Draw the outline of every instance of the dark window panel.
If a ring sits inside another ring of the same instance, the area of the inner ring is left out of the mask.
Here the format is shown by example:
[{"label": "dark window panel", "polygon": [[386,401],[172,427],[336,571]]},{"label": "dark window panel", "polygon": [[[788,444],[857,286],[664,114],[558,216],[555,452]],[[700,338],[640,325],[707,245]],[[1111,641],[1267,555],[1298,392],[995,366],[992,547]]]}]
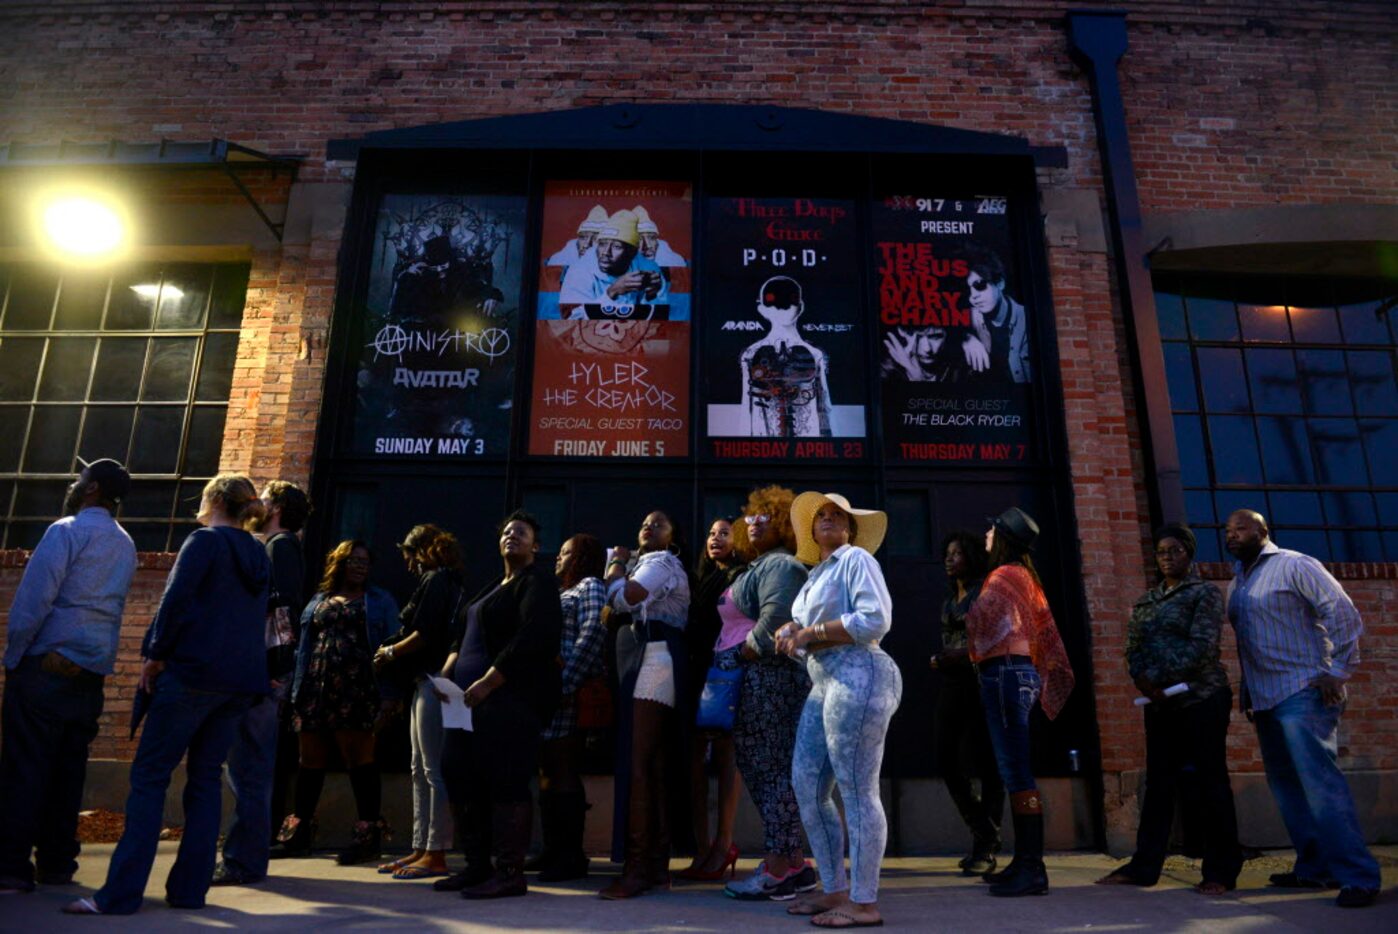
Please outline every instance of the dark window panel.
[{"label": "dark window panel", "polygon": [[1194,372],[1189,344],[1172,342],[1164,344],[1164,355],[1170,399],[1173,411],[1197,411],[1198,405]]},{"label": "dark window panel", "polygon": [[1188,338],[1182,298],[1178,294],[1156,291],[1154,295],[1160,334],[1164,340]]},{"label": "dark window panel", "polygon": [[1194,529],[1196,536],[1196,548],[1195,561],[1215,562],[1229,559],[1226,553],[1221,549],[1219,541],[1219,530],[1212,528],[1200,528]]},{"label": "dark window panel", "polygon": [[62,515],[67,489],[71,481],[55,480],[19,480],[12,514],[19,517],[54,518]]},{"label": "dark window panel", "polygon": [[51,522],[45,521],[19,521],[8,523],[5,539],[5,543],[7,548],[32,550],[38,544]]},{"label": "dark window panel", "polygon": [[1394,382],[1393,353],[1385,351],[1351,351],[1346,353],[1350,381],[1357,414],[1362,415],[1398,416],[1398,382]]},{"label": "dark window panel", "polygon": [[1398,493],[1389,493],[1381,492],[1375,494],[1380,524],[1398,529]]},{"label": "dark window panel", "polygon": [[42,338],[28,338],[0,337],[0,401],[17,401],[28,402],[33,399],[45,342]]},{"label": "dark window panel", "polygon": [[223,264],[215,267],[212,294],[208,318],[208,328],[240,328],[242,321],[250,270],[249,265]]},{"label": "dark window panel", "polygon": [[1186,514],[1191,525],[1204,526],[1213,525],[1217,520],[1214,513],[1212,497],[1208,490],[1185,490]]},{"label": "dark window panel", "polygon": [[133,473],[173,474],[177,469],[181,434],[185,412],[185,408],[181,406],[142,406],[137,413],[135,434],[128,469]]},{"label": "dark window panel", "polygon": [[1374,486],[1383,487],[1391,487],[1398,486],[1398,420],[1372,420],[1366,419],[1359,422],[1360,435],[1366,452]]},{"label": "dark window panel", "polygon": [[1339,343],[1341,339],[1337,318],[1333,308],[1308,308],[1292,307],[1290,311],[1291,325],[1295,340],[1299,343]]},{"label": "dark window panel", "polygon": [[121,518],[124,527],[131,536],[138,551],[151,552],[166,552],[170,529],[169,523],[133,522],[127,522],[124,509]]},{"label": "dark window panel", "polygon": [[5,331],[26,330],[48,330],[57,294],[58,276],[53,270],[34,264],[26,264],[11,266],[9,289],[3,320],[0,325]]},{"label": "dark window panel", "polygon": [[1331,560],[1345,562],[1380,562],[1384,560],[1382,538],[1377,530],[1345,530],[1331,529],[1328,534],[1331,547]]},{"label": "dark window panel", "polygon": [[1266,494],[1261,490],[1218,490],[1214,494],[1216,512],[1221,522],[1226,524],[1228,517],[1234,512],[1241,509],[1251,510],[1266,516],[1268,509]]},{"label": "dark window panel", "polygon": [[134,480],[128,496],[122,502],[121,514],[123,518],[150,518],[169,519],[176,493],[177,483],[173,481]]},{"label": "dark window panel", "polygon": [[167,549],[172,552],[178,552],[187,537],[195,530],[200,527],[198,523],[192,522],[186,523],[177,523],[172,526],[171,531],[171,539]]},{"label": "dark window panel", "polygon": [[96,338],[58,337],[50,338],[37,398],[44,401],[81,401],[86,398],[96,344]]},{"label": "dark window panel", "polygon": [[32,418],[25,458],[22,470],[29,473],[56,473],[67,474],[72,472],[79,424],[82,412],[82,406],[43,406],[36,409]]},{"label": "dark window panel", "polygon": [[[0,480],[0,525],[2,525],[5,519],[9,514],[12,499],[12,495],[16,485],[16,481],[12,480]],[[0,540],[3,540],[3,532],[0,530]]]},{"label": "dark window panel", "polygon": [[198,513],[202,497],[202,491],[209,478],[185,479],[180,482],[175,507],[175,518],[193,520]]},{"label": "dark window panel", "polygon": [[1376,524],[1377,513],[1371,494],[1366,492],[1344,491],[1327,491],[1321,493],[1327,522],[1331,526],[1371,526]]},{"label": "dark window panel", "polygon": [[1201,487],[1211,485],[1208,470],[1208,460],[1206,456],[1200,417],[1191,415],[1176,415],[1173,420],[1183,482],[1189,486]]},{"label": "dark window panel", "polygon": [[931,556],[933,551],[930,504],[926,490],[890,491],[888,498],[888,513],[890,517],[890,534],[895,524],[903,527],[897,535],[889,535],[889,555],[912,556]]},{"label": "dark window panel", "polygon": [[1264,416],[1257,419],[1257,429],[1265,475],[1268,483],[1277,484],[1312,484],[1314,480],[1310,446],[1304,419],[1286,416],[1282,417]]},{"label": "dark window panel", "polygon": [[227,411],[225,407],[200,406],[194,409],[191,416],[190,430],[183,473],[187,475],[208,476],[217,473],[224,427]]},{"label": "dark window panel", "polygon": [[1245,354],[1248,375],[1252,393],[1253,411],[1260,413],[1283,414],[1300,414],[1303,410],[1301,389],[1293,353],[1290,349],[1250,349]]},{"label": "dark window panel", "polygon": [[[0,407],[0,439],[4,439],[0,446],[0,473],[14,472],[18,470],[21,447],[28,428],[31,406],[8,405]],[[0,515],[4,512],[0,503]]]},{"label": "dark window panel", "polygon": [[1289,525],[1324,525],[1324,521],[1319,494],[1312,492],[1274,492],[1269,493],[1271,513],[1268,517],[1271,522],[1280,522]]},{"label": "dark window panel", "polygon": [[1384,314],[1380,314],[1380,302],[1373,301],[1341,306],[1338,310],[1342,331],[1346,342],[1352,344],[1390,344],[1392,341],[1386,317],[1392,314],[1391,310]]},{"label": "dark window panel", "polygon": [[195,395],[196,401],[227,401],[230,397],[233,372],[239,335],[235,333],[211,333],[204,338],[203,352]]},{"label": "dark window panel", "polygon": [[81,442],[79,446],[79,456],[88,462],[102,458],[109,458],[125,463],[128,459],[132,424],[136,408],[125,406],[92,406],[87,408],[83,425]]},{"label": "dark window panel", "polygon": [[1233,302],[1229,300],[1189,297],[1186,301],[1189,325],[1194,339],[1209,341],[1236,341],[1238,337],[1238,326]]},{"label": "dark window panel", "polygon": [[141,392],[142,401],[188,401],[194,360],[198,344],[198,338],[154,338],[151,342],[151,351],[147,359],[145,380]]},{"label": "dark window panel", "polygon": [[104,337],[100,341],[90,397],[93,401],[136,401],[139,395],[141,375],[144,369],[148,343],[148,338]]},{"label": "dark window panel", "polygon": [[1225,412],[1242,413],[1250,410],[1246,379],[1244,374],[1241,351],[1227,348],[1199,348],[1197,352],[1205,410],[1212,412]]},{"label": "dark window panel", "polygon": [[1213,416],[1208,419],[1210,441],[1212,449],[1216,481],[1220,484],[1262,483],[1261,466],[1251,418],[1234,416]]},{"label": "dark window panel", "polygon": [[203,327],[211,286],[212,268],[207,265],[172,264],[166,267],[162,284],[156,321],[157,329],[195,329]]},{"label": "dark window panel", "polygon": [[113,280],[105,326],[106,330],[147,330],[151,328],[154,312],[158,298],[161,278],[159,266],[147,264],[120,270]]},{"label": "dark window panel", "polygon": [[1353,411],[1343,352],[1324,350],[1298,350],[1297,361],[1307,413],[1313,415],[1350,415]]},{"label": "dark window panel", "polygon": [[1332,561],[1329,542],[1324,530],[1311,530],[1280,528],[1274,530],[1272,537],[1278,546],[1301,552],[1322,561]]},{"label": "dark window panel", "polygon": [[1332,419],[1309,419],[1308,423],[1319,483],[1338,486],[1367,486],[1369,479],[1357,425],[1353,419]]},{"label": "dark window panel", "polygon": [[1243,341],[1253,342],[1290,343],[1291,336],[1288,324],[1286,307],[1279,305],[1249,305],[1239,304],[1238,309]]},{"label": "dark window panel", "polygon": [[110,280],[109,275],[73,272],[64,275],[60,289],[54,323],[54,328],[58,330],[97,330],[100,326],[106,302]]}]

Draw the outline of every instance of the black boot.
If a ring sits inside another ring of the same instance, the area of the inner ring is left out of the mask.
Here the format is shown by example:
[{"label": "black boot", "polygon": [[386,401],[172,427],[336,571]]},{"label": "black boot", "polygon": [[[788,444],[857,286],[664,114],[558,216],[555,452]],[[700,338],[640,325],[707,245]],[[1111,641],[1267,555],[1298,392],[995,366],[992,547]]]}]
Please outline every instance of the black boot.
[{"label": "black boot", "polygon": [[303,819],[291,814],[285,819],[276,839],[269,851],[269,859],[289,858],[302,858],[310,856],[316,832],[316,822],[312,819]]},{"label": "black boot", "polygon": [[353,828],[351,845],[337,854],[336,861],[341,866],[354,865],[379,859],[382,849],[382,839],[387,834],[385,821],[381,818],[373,822],[363,820],[356,822]]},{"label": "black boot", "polygon": [[556,863],[560,854],[559,847],[561,814],[559,804],[560,793],[541,790],[538,795],[542,841],[543,845],[539,854],[526,860],[525,867],[526,872],[548,872]]},{"label": "black boot", "polygon": [[586,878],[589,873],[589,861],[582,844],[585,827],[585,817],[588,805],[582,791],[555,793],[553,805],[556,811],[556,836],[551,842],[546,834],[545,845],[554,854],[551,864],[541,871],[538,878],[542,882],[560,882]]},{"label": "black boot", "polygon": [[496,852],[495,872],[490,879],[478,885],[464,889],[460,894],[467,899],[492,899],[526,895],[528,890],[524,872],[525,854],[528,848],[532,827],[532,803],[527,800],[519,803],[495,804],[493,808],[492,837]]},{"label": "black boot", "polygon": [[1047,894],[1049,888],[1046,868],[1043,862],[1044,830],[1041,800],[1036,789],[1011,795],[1013,821],[1015,832],[1015,856],[1009,868],[1003,873],[990,885],[990,895],[1005,897]]}]

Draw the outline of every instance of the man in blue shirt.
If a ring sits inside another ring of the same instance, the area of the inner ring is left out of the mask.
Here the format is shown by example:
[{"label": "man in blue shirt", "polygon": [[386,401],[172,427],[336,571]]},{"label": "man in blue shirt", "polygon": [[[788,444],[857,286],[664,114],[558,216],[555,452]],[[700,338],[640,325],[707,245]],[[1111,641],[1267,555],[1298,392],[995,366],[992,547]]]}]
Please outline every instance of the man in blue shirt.
[{"label": "man in blue shirt", "polygon": [[[137,561],[134,542],[113,517],[130,486],[129,473],[116,461],[104,459],[87,464],[67,492],[64,517],[50,526],[29,559],[9,612],[4,663],[3,738],[0,742],[0,894],[32,891],[35,883],[59,885],[70,882],[77,867],[77,824],[90,742],[95,737],[102,708],[104,676],[113,673],[124,606]],[[33,851],[37,867],[29,861]]]},{"label": "man in blue shirt", "polygon": [[1271,884],[1286,888],[1323,888],[1332,880],[1342,887],[1335,903],[1342,907],[1366,907],[1374,902],[1380,886],[1380,869],[1365,845],[1346,778],[1337,765],[1337,728],[1346,698],[1345,684],[1358,664],[1362,622],[1349,596],[1318,560],[1271,543],[1266,520],[1256,512],[1241,509],[1229,516],[1226,529],[1227,549],[1237,560],[1228,596],[1228,615],[1236,631],[1243,678],[1241,705],[1256,727],[1268,782],[1297,853],[1294,871],[1272,875]]}]

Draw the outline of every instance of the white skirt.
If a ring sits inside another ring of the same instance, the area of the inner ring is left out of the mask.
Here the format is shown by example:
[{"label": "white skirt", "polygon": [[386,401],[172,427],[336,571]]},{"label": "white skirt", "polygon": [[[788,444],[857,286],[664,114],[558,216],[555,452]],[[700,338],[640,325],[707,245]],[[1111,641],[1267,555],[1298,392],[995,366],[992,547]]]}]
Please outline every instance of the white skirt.
[{"label": "white skirt", "polygon": [[672,657],[665,642],[649,642],[646,646],[633,693],[633,699],[654,701],[672,708],[676,705],[675,682]]}]

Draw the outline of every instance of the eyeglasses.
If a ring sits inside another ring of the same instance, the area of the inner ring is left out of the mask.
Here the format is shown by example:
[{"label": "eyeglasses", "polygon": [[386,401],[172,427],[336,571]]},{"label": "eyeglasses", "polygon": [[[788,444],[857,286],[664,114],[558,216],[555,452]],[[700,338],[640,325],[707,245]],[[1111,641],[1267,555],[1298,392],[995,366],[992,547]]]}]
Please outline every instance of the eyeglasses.
[{"label": "eyeglasses", "polygon": [[744,521],[750,528],[759,525],[767,523],[771,521],[771,517],[763,514],[744,516]]},{"label": "eyeglasses", "polygon": [[1183,556],[1188,554],[1187,550],[1180,546],[1173,546],[1166,548],[1156,549],[1155,554],[1156,558],[1167,557]]},{"label": "eyeglasses", "polygon": [[669,523],[661,519],[660,521],[643,523],[640,528],[642,530],[649,530],[654,531],[670,527]]}]

